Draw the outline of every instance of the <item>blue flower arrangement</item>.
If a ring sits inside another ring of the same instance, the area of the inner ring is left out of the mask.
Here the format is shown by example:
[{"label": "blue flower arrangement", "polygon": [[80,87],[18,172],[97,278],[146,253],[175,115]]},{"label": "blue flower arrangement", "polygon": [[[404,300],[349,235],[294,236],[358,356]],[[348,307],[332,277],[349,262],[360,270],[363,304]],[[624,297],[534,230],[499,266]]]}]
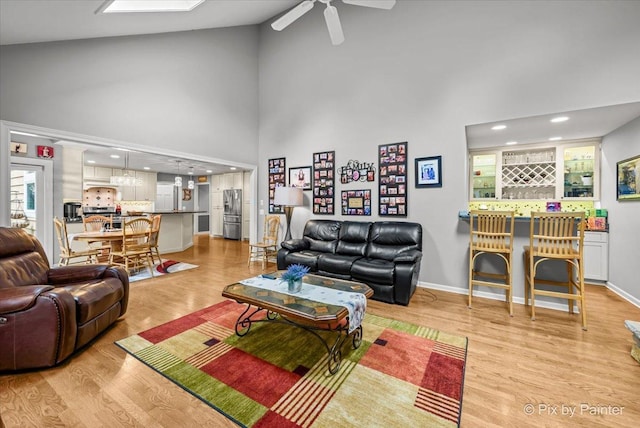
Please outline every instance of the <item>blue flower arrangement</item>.
[{"label": "blue flower arrangement", "polygon": [[288,267],[286,272],[282,275],[281,279],[289,283],[292,283],[301,279],[309,272],[309,268],[310,267],[298,264],[293,264]]}]

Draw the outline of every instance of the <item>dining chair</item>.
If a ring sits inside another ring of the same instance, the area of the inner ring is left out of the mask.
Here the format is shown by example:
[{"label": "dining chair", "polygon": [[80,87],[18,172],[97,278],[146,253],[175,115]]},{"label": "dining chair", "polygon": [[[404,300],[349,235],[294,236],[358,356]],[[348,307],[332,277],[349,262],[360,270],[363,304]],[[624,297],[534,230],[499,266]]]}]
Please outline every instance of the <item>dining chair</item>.
[{"label": "dining chair", "polygon": [[119,248],[113,247],[109,255],[109,264],[122,265],[129,274],[133,271],[143,267],[147,267],[152,277],[154,276],[153,269],[153,265],[151,249],[149,245],[150,240],[152,221],[146,218],[136,218],[123,223],[122,233],[123,237]]},{"label": "dining chair", "polygon": [[[514,227],[514,211],[499,211],[471,210],[470,215],[469,277],[468,308],[472,307],[473,286],[485,286],[504,289],[506,302],[508,303],[509,315],[513,317],[513,291],[512,282]],[[503,272],[491,272],[483,271],[478,268],[480,264],[482,255],[491,255],[499,257],[505,264]]]},{"label": "dining chair", "polygon": [[98,258],[99,250],[91,248],[87,250],[73,250],[70,245],[66,224],[64,221],[55,217],[53,219],[60,251],[58,266],[66,266],[70,264],[71,259],[81,258],[85,258],[84,263],[89,264],[98,263]]},{"label": "dining chair", "polygon": [[[85,232],[100,231],[104,229],[113,229],[113,216],[93,215],[82,217],[83,223],[83,228]],[[111,249],[111,244],[107,241],[90,241],[89,244],[90,247],[99,251],[99,260],[104,262],[108,261],[109,253]]]},{"label": "dining chair", "polygon": [[149,245],[151,249],[151,253],[152,261],[155,262],[154,255],[158,257],[158,263],[162,263],[161,255],[158,248],[159,234],[162,217],[162,214],[156,214],[151,217],[152,224],[151,228],[151,232],[149,241]]},{"label": "dining chair", "polygon": [[105,228],[111,229],[113,225],[113,216],[92,215],[90,216],[83,216],[83,229],[88,232],[93,231],[99,231]]},{"label": "dining chair", "polygon": [[[531,320],[535,320],[535,295],[567,299],[569,313],[574,314],[574,301],[578,301],[582,322],[582,329],[587,331],[587,324],[585,302],[584,264],[583,250],[584,242],[585,212],[533,212],[531,216],[529,245],[524,246],[525,280],[525,304],[531,304]],[[539,278],[537,274],[541,264],[553,260],[565,261],[567,279],[549,278]],[[537,288],[536,284],[567,288],[566,292]]]},{"label": "dining chair", "polygon": [[262,269],[264,269],[270,258],[276,256],[278,250],[277,246],[279,234],[280,216],[276,215],[269,215],[265,217],[262,240],[253,244],[249,244],[249,250],[248,267],[252,260],[256,258],[260,259],[262,262]]}]

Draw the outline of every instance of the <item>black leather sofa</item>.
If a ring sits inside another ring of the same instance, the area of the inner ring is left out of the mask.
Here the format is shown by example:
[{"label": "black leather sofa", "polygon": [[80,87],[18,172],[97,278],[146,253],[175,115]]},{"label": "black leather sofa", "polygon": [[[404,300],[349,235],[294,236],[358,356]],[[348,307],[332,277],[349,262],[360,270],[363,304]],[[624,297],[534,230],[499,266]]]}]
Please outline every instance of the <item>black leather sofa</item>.
[{"label": "black leather sofa", "polygon": [[309,220],[305,226],[302,239],[285,240],[278,252],[277,261],[278,269],[285,269],[292,264],[307,265],[312,273],[343,279],[364,282],[374,290],[373,299],[389,303],[407,305],[415,290],[419,275],[422,256],[422,228],[420,224],[408,222],[362,222],[327,220]]}]

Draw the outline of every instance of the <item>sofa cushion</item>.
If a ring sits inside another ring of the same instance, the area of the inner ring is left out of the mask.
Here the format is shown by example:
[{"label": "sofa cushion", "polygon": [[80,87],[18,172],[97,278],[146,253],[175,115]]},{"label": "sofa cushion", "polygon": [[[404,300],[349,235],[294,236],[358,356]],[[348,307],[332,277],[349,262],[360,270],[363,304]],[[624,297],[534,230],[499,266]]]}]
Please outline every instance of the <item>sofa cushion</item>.
[{"label": "sofa cushion", "polygon": [[363,257],[359,255],[352,256],[339,254],[321,254],[318,258],[318,271],[330,272],[342,275],[350,275],[352,266],[354,262]]},{"label": "sofa cushion", "polygon": [[377,222],[372,225],[370,235],[370,240],[366,254],[368,258],[388,260],[386,261],[392,261],[400,252],[415,249],[421,250],[422,242],[422,226],[416,223],[402,222]]},{"label": "sofa cushion", "polygon": [[287,265],[296,264],[300,264],[309,267],[311,272],[316,272],[318,269],[318,257],[322,254],[322,252],[307,250],[302,250],[304,251],[294,252],[287,255],[286,258]]},{"label": "sofa cushion", "polygon": [[340,228],[339,239],[336,248],[336,253],[348,255],[363,256],[365,255],[371,223],[367,222],[358,222],[344,221]]},{"label": "sofa cushion", "polygon": [[303,234],[304,238],[309,244],[309,250],[316,252],[329,253],[334,253],[339,235],[341,222],[329,220],[309,220],[305,226]]},{"label": "sofa cushion", "polygon": [[96,280],[67,284],[62,287],[71,293],[76,303],[76,309],[77,323],[81,325],[90,320],[100,315],[122,299],[124,295],[124,291],[120,280],[114,277],[108,277],[101,280]]},{"label": "sofa cushion", "polygon": [[351,269],[351,274],[354,279],[367,283],[371,282],[381,284],[389,285],[394,284],[394,276],[395,264],[389,260],[366,258],[362,258],[355,261],[354,262]]},{"label": "sofa cushion", "polygon": [[28,285],[39,285],[47,283],[47,272],[49,268],[48,263],[38,252],[33,251],[26,253],[0,258],[0,288],[18,287]]}]

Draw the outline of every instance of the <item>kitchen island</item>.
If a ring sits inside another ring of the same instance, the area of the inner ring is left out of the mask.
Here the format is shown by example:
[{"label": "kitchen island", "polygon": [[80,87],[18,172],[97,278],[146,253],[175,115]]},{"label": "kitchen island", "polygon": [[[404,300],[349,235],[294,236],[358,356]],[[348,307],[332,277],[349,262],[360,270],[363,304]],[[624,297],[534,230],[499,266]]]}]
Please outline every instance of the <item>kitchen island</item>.
[{"label": "kitchen island", "polygon": [[203,211],[187,211],[165,210],[159,211],[144,211],[143,215],[162,215],[159,238],[159,250],[162,256],[167,253],[181,252],[193,246],[194,225],[193,221],[194,215]]}]

